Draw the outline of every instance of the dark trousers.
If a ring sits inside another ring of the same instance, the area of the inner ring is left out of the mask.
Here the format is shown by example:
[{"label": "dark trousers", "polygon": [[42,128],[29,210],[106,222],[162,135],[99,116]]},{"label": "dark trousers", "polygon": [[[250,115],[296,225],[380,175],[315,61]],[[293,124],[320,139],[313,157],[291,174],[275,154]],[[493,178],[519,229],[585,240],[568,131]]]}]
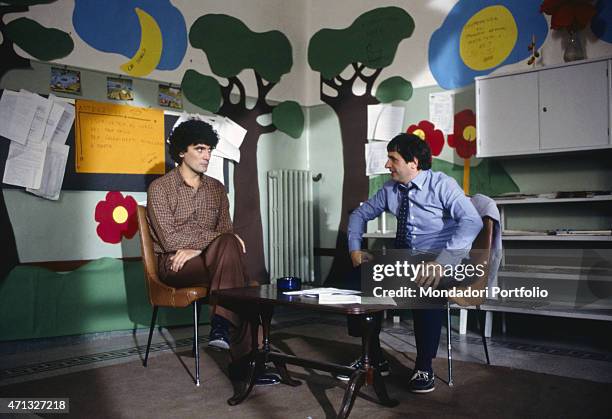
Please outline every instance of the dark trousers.
[{"label": "dark trousers", "polygon": [[[432,361],[436,356],[438,349],[443,319],[445,314],[445,309],[413,309],[412,312],[417,354],[415,365],[415,369],[426,371],[432,371]],[[350,336],[358,337],[362,337],[362,329],[358,316],[351,316],[349,315],[347,319],[348,332]],[[347,288],[351,289],[360,290],[361,284],[360,269],[355,267],[352,271],[348,279]],[[377,335],[374,344],[374,348],[380,349],[380,343]]]},{"label": "dark trousers", "polygon": [[[215,239],[202,254],[187,261],[181,270],[174,272],[167,268],[169,261],[166,260],[170,254],[160,260],[160,275],[163,282],[174,287],[207,286],[212,290],[243,287],[250,285],[246,271],[242,246],[234,234],[224,233]],[[220,306],[213,308],[213,312],[228,320],[231,324],[230,329],[230,352],[233,360],[239,360],[251,352],[251,330],[249,322],[239,314]]]}]

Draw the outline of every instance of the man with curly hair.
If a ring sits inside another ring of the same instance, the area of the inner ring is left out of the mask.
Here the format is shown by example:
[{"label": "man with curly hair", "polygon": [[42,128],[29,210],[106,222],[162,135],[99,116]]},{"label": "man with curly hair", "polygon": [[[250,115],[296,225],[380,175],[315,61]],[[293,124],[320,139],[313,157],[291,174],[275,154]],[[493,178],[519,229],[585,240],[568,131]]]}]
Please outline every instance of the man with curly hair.
[{"label": "man with curly hair", "polygon": [[[211,290],[258,285],[249,281],[244,264],[245,245],[242,239],[234,233],[229,212],[229,202],[223,185],[218,181],[206,175],[212,151],[220,140],[211,125],[201,120],[191,119],[180,124],[172,132],[169,139],[169,151],[178,166],[163,176],[152,182],[148,190],[147,213],[157,256],[160,279],[172,287],[208,286]],[[229,370],[231,379],[243,379],[251,349],[251,333],[259,333],[250,329],[249,322],[241,316],[225,308],[219,306],[213,308],[209,346],[220,349],[229,349],[232,359]],[[277,382],[278,376],[263,373],[258,380],[259,384],[271,384]]]}]

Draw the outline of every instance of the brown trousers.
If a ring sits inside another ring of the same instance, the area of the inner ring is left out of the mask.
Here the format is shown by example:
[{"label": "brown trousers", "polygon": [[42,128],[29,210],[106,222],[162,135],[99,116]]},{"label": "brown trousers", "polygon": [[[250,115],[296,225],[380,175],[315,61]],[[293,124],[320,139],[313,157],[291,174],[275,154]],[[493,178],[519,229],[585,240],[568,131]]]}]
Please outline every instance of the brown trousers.
[{"label": "brown trousers", "polygon": [[[224,233],[215,239],[205,250],[202,254],[187,261],[181,270],[175,272],[169,269],[170,264],[169,259],[172,255],[167,254],[160,258],[160,276],[162,281],[168,285],[175,287],[208,286],[211,292],[218,289],[237,288],[251,285],[246,272],[244,256],[240,242],[232,233]],[[240,315],[221,306],[213,307],[213,312],[223,317],[231,322],[230,333],[230,353],[233,361],[238,360],[251,352],[251,328],[248,321]]]}]

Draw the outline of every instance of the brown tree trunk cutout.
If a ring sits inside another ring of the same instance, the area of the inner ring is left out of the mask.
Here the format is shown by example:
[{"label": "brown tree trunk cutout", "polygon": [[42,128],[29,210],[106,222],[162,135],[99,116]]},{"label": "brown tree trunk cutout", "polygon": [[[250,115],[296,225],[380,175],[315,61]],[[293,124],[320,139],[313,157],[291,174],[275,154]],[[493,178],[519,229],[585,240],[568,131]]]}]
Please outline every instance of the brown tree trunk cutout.
[{"label": "brown tree trunk cutout", "polygon": [[[332,79],[321,79],[321,100],[332,108],[338,117],[341,131],[344,176],[343,181],[341,214],[336,243],[335,257],[325,283],[339,285],[343,284],[352,267],[348,249],[347,235],[348,219],[351,211],[358,207],[360,203],[368,199],[368,178],[365,173],[366,169],[364,147],[367,141],[367,106],[380,103],[372,94],[372,88],[375,81],[383,69],[377,69],[367,76],[363,74],[364,66],[353,62],[354,75],[347,79],[337,76]],[[366,92],[360,96],[356,96],[353,91],[353,86],[358,77],[366,84]],[[337,96],[330,96],[323,93],[324,84],[337,92]]]},{"label": "brown tree trunk cutout", "polygon": [[[258,87],[258,95],[256,105],[251,109],[246,108],[246,94],[242,82],[236,77],[230,78],[227,86],[222,86],[223,104],[217,113],[231,119],[248,131],[240,148],[241,155],[240,162],[235,166],[234,175],[235,198],[234,205],[234,230],[245,242],[247,249],[246,261],[249,277],[261,283],[267,282],[268,274],[266,270],[263,243],[263,228],[260,204],[260,196],[258,180],[257,147],[261,135],[275,131],[274,125],[261,126],[257,121],[258,116],[271,113],[273,108],[266,101],[267,94],[274,87],[275,83],[265,83],[258,74],[254,71]],[[237,103],[231,103],[230,95],[235,86],[239,92],[239,99]]]}]

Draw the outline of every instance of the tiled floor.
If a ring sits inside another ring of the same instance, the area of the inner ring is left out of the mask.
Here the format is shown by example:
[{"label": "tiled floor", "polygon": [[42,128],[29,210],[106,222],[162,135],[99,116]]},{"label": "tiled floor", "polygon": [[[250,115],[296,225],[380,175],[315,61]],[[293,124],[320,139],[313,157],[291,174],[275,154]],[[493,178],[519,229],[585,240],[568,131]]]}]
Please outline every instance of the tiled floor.
[{"label": "tiled floor", "polygon": [[[509,330],[515,332],[504,335],[494,331],[493,337],[487,340],[492,364],[562,376],[578,378],[601,382],[612,382],[612,344],[608,343],[611,330],[610,324],[585,320],[577,322],[560,319],[524,318],[519,317],[509,322]],[[142,359],[146,342],[148,329],[140,329],[136,331],[101,333],[89,335],[0,343],[0,386],[86,369],[97,368]],[[343,317],[291,311],[279,313],[275,318],[274,330],[279,331],[287,327],[300,326],[300,334],[318,336],[321,327],[345,325]],[[386,320],[381,337],[382,345],[399,352],[415,353],[415,349],[411,321],[407,319],[399,323]],[[455,322],[459,319],[453,316],[453,332],[452,343],[454,359],[472,362],[486,362],[480,335],[471,330],[467,335],[458,335]],[[155,333],[150,356],[177,349],[189,349],[192,344],[192,329],[188,327],[162,329]],[[438,357],[446,357],[446,329],[443,328]],[[200,332],[200,342],[204,345],[207,341],[208,326],[202,326]],[[436,371],[442,378],[446,377],[446,371]]]}]

